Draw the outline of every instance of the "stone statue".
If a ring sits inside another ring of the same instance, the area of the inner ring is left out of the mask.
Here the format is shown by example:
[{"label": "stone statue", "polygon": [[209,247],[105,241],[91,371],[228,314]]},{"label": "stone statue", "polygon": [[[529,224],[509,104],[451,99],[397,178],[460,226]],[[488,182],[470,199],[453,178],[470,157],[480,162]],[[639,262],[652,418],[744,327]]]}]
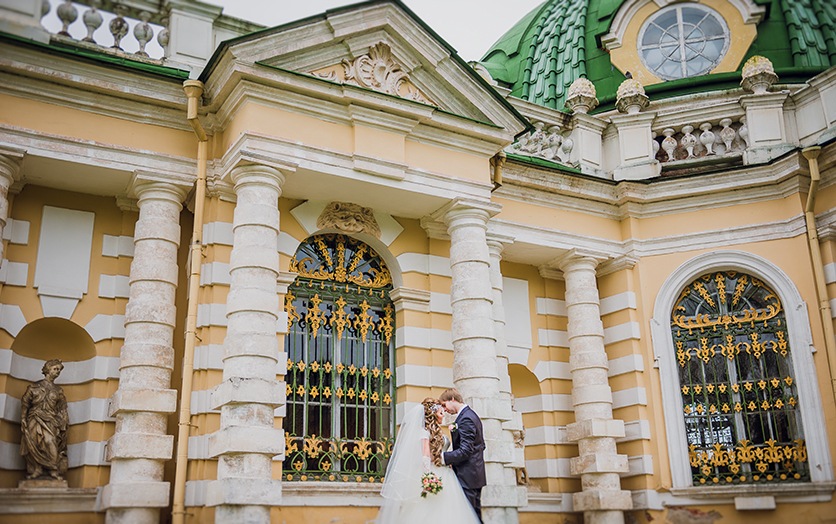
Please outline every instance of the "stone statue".
[{"label": "stone statue", "polygon": [[60,360],[54,359],[46,362],[42,369],[44,379],[29,385],[21,400],[21,427],[23,435],[20,452],[27,464],[27,479],[35,479],[44,478],[62,481],[67,469],[67,434],[69,423],[66,398],[62,388],[54,383],[64,367]]}]

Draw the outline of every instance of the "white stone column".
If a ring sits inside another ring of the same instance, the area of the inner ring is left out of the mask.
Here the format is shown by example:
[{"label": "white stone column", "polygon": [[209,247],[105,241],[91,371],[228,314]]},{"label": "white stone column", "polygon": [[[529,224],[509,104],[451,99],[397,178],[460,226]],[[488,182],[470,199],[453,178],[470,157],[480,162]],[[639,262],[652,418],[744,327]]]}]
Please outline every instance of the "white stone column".
[{"label": "white stone column", "polygon": [[500,398],[500,381],[498,377],[494,330],[493,295],[491,280],[490,260],[486,238],[487,220],[498,211],[498,206],[488,203],[460,199],[440,210],[451,240],[450,254],[451,274],[452,336],[454,349],[453,378],[464,399],[481,418],[486,446],[485,455],[487,486],[482,490],[483,517],[486,524],[516,522],[516,512],[512,511],[514,520],[509,521],[506,509],[517,507],[517,489],[507,484],[506,464],[512,462],[514,455],[513,441],[505,438],[502,423],[511,419],[510,402],[502,402]]},{"label": "white stone column", "polygon": [[224,359],[223,382],[214,389],[212,396],[213,408],[221,410],[221,428],[209,437],[209,454],[219,458],[217,480],[210,482],[207,491],[207,506],[216,506],[215,519],[216,524],[235,523],[270,523],[270,508],[281,502],[281,481],[272,479],[273,457],[284,453],[283,431],[274,427],[274,408],[285,403],[285,391],[276,378],[279,347],[277,336],[277,321],[280,309],[277,291],[277,277],[279,273],[279,256],[276,248],[279,229],[278,201],[285,178],[277,169],[256,165],[236,167],[231,174],[237,199],[233,224],[233,248],[230,258],[231,287],[227,300],[227,333],[224,343]]},{"label": "white stone column", "polygon": [[521,413],[513,411],[511,397],[511,384],[508,366],[509,362],[507,344],[505,332],[506,328],[505,313],[502,297],[503,293],[503,280],[500,263],[505,245],[513,242],[512,238],[489,233],[487,239],[490,261],[496,360],[497,372],[499,380],[499,402],[507,404],[507,408],[511,413],[512,419],[502,422],[502,441],[511,443],[513,453],[511,461],[503,464],[504,468],[503,484],[516,492],[516,507],[490,508],[486,511],[485,522],[518,522],[518,507],[527,505],[527,489],[516,484],[516,468],[525,466],[524,450],[514,447],[514,431],[521,431],[523,426]]},{"label": "white stone column", "polygon": [[615,439],[624,436],[624,421],[612,419],[612,392],[608,382],[608,359],[604,345],[595,268],[602,259],[572,250],[566,257],[552,263],[563,270],[566,288],[565,298],[568,315],[568,332],[570,351],[570,367],[573,383],[572,393],[575,422],[567,427],[569,441],[578,442],[579,456],[571,460],[570,469],[572,474],[581,476],[582,492],[573,494],[574,510],[584,512],[584,524],[624,524],[623,511],[632,509],[631,492],[621,490],[619,473],[628,471],[627,456],[617,454]]},{"label": "white stone column", "polygon": [[102,507],[107,509],[106,522],[110,524],[157,524],[160,518],[160,509],[169,504],[169,483],[162,480],[165,461],[172,458],[174,436],[166,434],[168,414],[176,410],[177,392],[169,387],[174,359],[172,343],[176,317],[175,297],[178,275],[177,255],[180,239],[179,221],[182,201],[186,195],[185,189],[166,182],[138,182],[134,190],[138,197],[139,215],[134,234],[135,250],[130,272],[130,296],[125,315],[125,339],[121,350],[119,385],[111,400],[109,414],[116,417],[116,430],[107,445],[107,458],[111,463],[110,480],[102,492]]}]

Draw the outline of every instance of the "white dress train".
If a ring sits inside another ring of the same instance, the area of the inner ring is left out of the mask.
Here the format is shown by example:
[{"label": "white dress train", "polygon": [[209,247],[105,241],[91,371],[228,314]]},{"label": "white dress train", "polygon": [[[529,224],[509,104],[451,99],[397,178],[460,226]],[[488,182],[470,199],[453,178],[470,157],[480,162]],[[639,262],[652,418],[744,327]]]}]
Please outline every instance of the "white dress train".
[{"label": "white dress train", "polygon": [[437,524],[443,522],[457,524],[479,524],[479,519],[468,501],[452,468],[445,466],[440,467],[430,464],[430,471],[436,474],[442,481],[442,490],[435,495],[429,494],[425,499],[420,496],[422,490],[421,479],[424,473],[423,448],[423,440],[429,440],[429,433],[423,427],[423,406],[417,406],[410,411],[405,418],[386,472],[384,484],[381,493],[384,500],[374,524]]}]

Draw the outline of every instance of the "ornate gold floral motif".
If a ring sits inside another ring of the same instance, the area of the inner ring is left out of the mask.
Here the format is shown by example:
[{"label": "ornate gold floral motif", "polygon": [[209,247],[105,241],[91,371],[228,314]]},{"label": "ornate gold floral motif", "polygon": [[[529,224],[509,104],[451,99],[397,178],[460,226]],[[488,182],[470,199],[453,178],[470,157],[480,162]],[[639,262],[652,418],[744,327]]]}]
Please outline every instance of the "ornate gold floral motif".
[{"label": "ornate gold floral motif", "polygon": [[[350,237],[329,234],[314,237],[299,249],[290,262],[290,270],[305,278],[342,283],[346,282],[369,288],[382,288],[392,284],[391,276],[384,262],[364,244]],[[347,256],[349,247],[353,254]]]},{"label": "ornate gold floral motif", "polygon": [[300,316],[297,311],[296,307],[292,303],[295,298],[291,291],[288,291],[285,297],[285,310],[288,316],[288,329],[289,331],[294,322],[300,320]]},{"label": "ornate gold floral motif", "polygon": [[371,308],[365,299],[359,306],[362,312],[358,315],[357,315],[354,323],[354,327],[360,334],[360,339],[365,341],[369,328],[373,326],[371,320],[371,316],[366,312]]},{"label": "ornate gold floral motif", "polygon": [[390,343],[391,337],[394,330],[392,325],[393,319],[392,315],[394,311],[391,304],[388,303],[383,307],[385,315],[381,319],[378,328],[387,345]]},{"label": "ornate gold floral motif", "polygon": [[341,295],[335,302],[335,307],[329,322],[336,330],[338,341],[342,339],[343,332],[346,326],[351,322],[347,319],[348,315],[344,309],[347,303]]},{"label": "ornate gold floral motif", "polygon": [[319,309],[319,305],[323,300],[316,294],[310,300],[314,307],[309,307],[305,317],[306,322],[308,322],[311,332],[311,336],[315,338],[319,329],[320,325],[323,321],[322,311]]}]

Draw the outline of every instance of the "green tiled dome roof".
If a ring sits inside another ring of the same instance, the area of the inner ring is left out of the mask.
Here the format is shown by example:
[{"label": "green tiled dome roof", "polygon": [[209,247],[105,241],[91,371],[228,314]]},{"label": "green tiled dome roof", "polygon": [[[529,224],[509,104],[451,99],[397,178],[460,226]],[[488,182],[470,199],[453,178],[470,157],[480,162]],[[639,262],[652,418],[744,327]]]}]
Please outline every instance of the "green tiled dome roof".
[{"label": "green tiled dome roof", "polygon": [[[608,52],[600,48],[600,37],[608,32],[614,16],[625,0],[547,0],[525,16],[493,45],[480,62],[500,84],[511,89],[511,95],[551,108],[563,109],[569,86],[576,78],[585,77],[594,83],[602,103],[614,98],[617,87],[626,77],[612,66]],[[758,36],[745,57],[760,54],[770,58],[782,78],[789,81],[807,78],[836,64],[836,0],[754,0],[767,8],[767,15],[758,27]],[[698,91],[701,83],[698,79],[690,78],[651,86],[648,92],[680,94],[687,90]],[[732,88],[739,80],[727,75],[721,80]],[[721,81],[719,75],[710,82]],[[714,84],[713,89],[726,87]]]}]

